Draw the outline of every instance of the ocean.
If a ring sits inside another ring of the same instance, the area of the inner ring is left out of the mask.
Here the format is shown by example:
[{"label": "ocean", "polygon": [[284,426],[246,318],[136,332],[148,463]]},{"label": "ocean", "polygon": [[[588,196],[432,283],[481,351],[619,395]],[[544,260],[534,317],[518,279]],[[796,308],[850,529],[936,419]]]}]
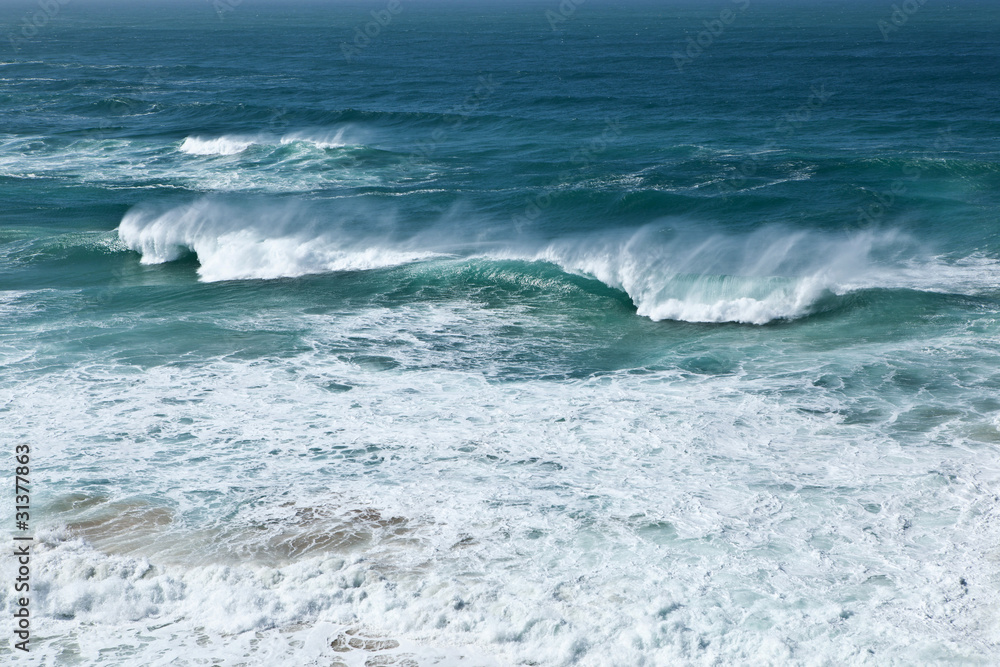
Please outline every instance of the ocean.
[{"label": "ocean", "polygon": [[[0,427],[4,480],[0,503],[5,545],[30,546],[30,590],[17,592],[18,559],[0,558],[0,663],[41,665],[550,666],[998,664],[1000,645],[1000,4],[973,0],[612,2],[593,0],[298,2],[227,0],[148,3],[10,0],[0,6]],[[17,475],[30,481],[30,501],[15,493]]]}]

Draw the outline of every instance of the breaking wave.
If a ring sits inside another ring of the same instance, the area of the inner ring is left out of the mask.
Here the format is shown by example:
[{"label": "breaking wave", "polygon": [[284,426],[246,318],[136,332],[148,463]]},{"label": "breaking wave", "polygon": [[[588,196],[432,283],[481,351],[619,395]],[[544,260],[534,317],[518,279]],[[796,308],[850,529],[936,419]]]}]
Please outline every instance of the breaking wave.
[{"label": "breaking wave", "polygon": [[813,313],[826,297],[847,292],[847,281],[872,272],[875,267],[910,248],[913,244],[901,234],[864,232],[838,236],[792,231],[777,225],[744,235],[700,232],[666,233],[650,225],[627,235],[593,237],[553,242],[534,254],[533,259],[552,262],[568,272],[591,276],[605,284],[628,293],[640,314],[656,321],[669,319],[693,322],[730,322],[762,324],[776,320],[799,318]]},{"label": "breaking wave", "polygon": [[321,225],[307,213],[285,208],[266,207],[250,208],[225,204],[208,199],[164,211],[134,209],[126,214],[118,229],[119,237],[128,249],[141,253],[143,264],[158,264],[176,260],[193,251],[198,257],[200,278],[206,282],[246,279],[271,279],[326,272],[368,270],[393,266],[436,256],[436,252],[381,247],[367,243],[348,228],[351,221],[346,219],[335,227]]},{"label": "breaking wave", "polygon": [[281,146],[301,142],[322,149],[339,148],[356,144],[347,138],[348,127],[329,131],[297,131],[280,136],[267,134],[249,135],[227,135],[211,138],[196,136],[190,136],[184,139],[179,148],[181,152],[193,155],[232,155],[240,153],[254,145]]},{"label": "breaking wave", "polygon": [[818,312],[834,297],[858,290],[880,288],[967,292],[997,284],[997,262],[986,258],[949,264],[938,258],[921,259],[921,250],[909,237],[893,231],[832,234],[796,231],[775,225],[742,235],[693,229],[679,233],[653,225],[624,232],[585,235],[555,240],[525,239],[512,243],[466,238],[458,227],[403,234],[393,222],[379,221],[361,211],[341,213],[339,220],[301,207],[236,205],[209,198],[166,210],[136,208],[126,214],[117,231],[126,248],[141,253],[144,265],[171,262],[190,252],[196,253],[202,281],[281,278],[328,272],[382,269],[425,260],[490,262],[520,260],[526,272],[536,263],[549,263],[566,273],[594,279],[629,296],[638,314],[651,319],[709,323],[731,322],[757,325],[799,318]]},{"label": "breaking wave", "polygon": [[253,140],[227,136],[210,139],[205,139],[197,137],[186,137],[179,149],[182,152],[194,155],[233,155],[241,152],[253,144]]}]

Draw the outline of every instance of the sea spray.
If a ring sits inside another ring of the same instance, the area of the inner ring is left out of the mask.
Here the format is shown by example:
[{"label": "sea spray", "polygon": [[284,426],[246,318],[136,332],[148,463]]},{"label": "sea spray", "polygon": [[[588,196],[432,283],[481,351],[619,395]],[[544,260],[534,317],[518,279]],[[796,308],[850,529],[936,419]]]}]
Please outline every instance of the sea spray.
[{"label": "sea spray", "polygon": [[[190,250],[198,256],[200,278],[206,282],[243,279],[270,279],[333,271],[355,271],[393,266],[435,256],[434,251],[406,250],[398,240],[392,240],[391,220],[361,220],[368,234],[359,236],[349,223],[358,221],[345,218],[321,226],[308,210],[300,206],[254,206],[220,202],[210,197],[183,206],[161,210],[140,207],[126,214],[117,230],[121,240],[130,249],[141,253],[143,264],[157,264],[177,260]],[[385,244],[373,244],[375,223],[381,228]],[[392,242],[400,247],[384,247]]]},{"label": "sea spray", "polygon": [[553,262],[567,270],[592,276],[610,286],[624,290],[634,301],[638,314],[655,320],[672,319],[696,322],[736,322],[762,324],[778,319],[792,319],[809,314],[824,295],[843,291],[843,282],[868,273],[878,262],[913,249],[902,234],[895,232],[858,232],[848,235],[795,231],[776,224],[741,236],[712,231],[710,225],[691,226],[698,230],[667,234],[660,225],[650,225],[630,233],[619,232],[553,242],[536,253],[535,259]]},{"label": "sea spray", "polygon": [[351,145],[360,145],[362,141],[356,128],[346,126],[333,129],[323,129],[301,130],[278,136],[273,134],[237,135],[224,135],[216,137],[187,136],[177,150],[194,155],[234,155],[240,153],[253,146],[282,146],[299,142],[305,143],[321,149],[340,148]]},{"label": "sea spray", "polygon": [[391,222],[377,222],[372,213],[321,211],[296,204],[255,207],[208,198],[162,211],[143,207],[129,212],[119,226],[119,237],[128,248],[142,254],[142,263],[155,264],[176,260],[189,250],[198,256],[202,280],[269,279],[339,271],[375,270],[428,259],[478,257],[484,260],[519,259],[554,263],[568,272],[589,276],[630,295],[639,315],[658,320],[763,324],[774,320],[798,318],[812,313],[826,295],[847,292],[846,284],[897,264],[901,256],[912,260],[915,249],[905,235],[892,231],[837,234],[797,231],[775,224],[740,236],[685,222],[686,232],[666,231],[663,223],[635,229],[579,235],[548,241],[524,235],[515,246],[493,239],[481,230],[473,235],[455,221],[412,235],[400,235]]}]

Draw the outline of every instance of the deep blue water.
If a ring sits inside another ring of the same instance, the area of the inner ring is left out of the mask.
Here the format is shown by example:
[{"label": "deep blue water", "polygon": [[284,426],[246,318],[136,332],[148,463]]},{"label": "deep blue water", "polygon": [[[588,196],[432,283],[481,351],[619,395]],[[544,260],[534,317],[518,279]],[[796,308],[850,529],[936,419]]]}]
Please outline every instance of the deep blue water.
[{"label": "deep blue water", "polygon": [[37,664],[190,664],[213,657],[229,664],[363,664],[374,655],[425,664],[990,664],[998,659],[996,453],[1000,438],[1000,6],[984,2],[866,3],[733,0],[710,3],[290,3],[225,0],[144,5],[55,1],[0,3],[0,424],[7,441],[31,443],[37,472]]}]

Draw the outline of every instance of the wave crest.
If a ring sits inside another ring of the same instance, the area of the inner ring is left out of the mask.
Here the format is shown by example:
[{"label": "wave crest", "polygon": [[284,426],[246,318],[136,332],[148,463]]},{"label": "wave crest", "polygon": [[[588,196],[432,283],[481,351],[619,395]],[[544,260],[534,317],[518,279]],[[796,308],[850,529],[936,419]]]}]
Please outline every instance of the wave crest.
[{"label": "wave crest", "polygon": [[677,231],[659,226],[544,241],[525,239],[516,244],[493,239],[475,226],[441,223],[435,227],[401,234],[394,220],[363,210],[339,212],[339,217],[298,205],[231,202],[208,198],[162,211],[140,207],[126,213],[117,231],[124,246],[141,254],[143,264],[167,263],[193,251],[199,260],[199,277],[204,281],[294,277],[315,273],[380,269],[431,259],[493,263],[512,260],[527,262],[520,270],[532,274],[531,263],[548,263],[566,273],[594,279],[629,296],[639,315],[652,319],[708,323],[732,322],[757,325],[809,316],[837,301],[831,298],[861,289],[880,288],[936,289],[933,275],[954,286],[958,277],[973,275],[983,283],[983,266],[976,265],[949,273],[940,258],[923,258],[913,240],[897,231],[864,231],[834,234],[772,226],[743,234],[716,232],[684,222]]},{"label": "wave crest", "polygon": [[242,152],[255,143],[253,140],[236,138],[231,136],[225,136],[212,139],[205,139],[197,137],[187,137],[178,149],[182,152],[194,155],[232,155]]},{"label": "wave crest", "polygon": [[206,282],[246,279],[271,279],[326,272],[367,270],[404,264],[435,256],[434,252],[387,248],[361,242],[344,229],[320,225],[306,213],[287,208],[263,207],[248,208],[205,199],[191,204],[163,211],[136,208],[125,215],[118,229],[119,237],[128,249],[141,253],[142,264],[157,264],[177,260],[190,250],[198,256],[200,278]]},{"label": "wave crest", "polygon": [[320,149],[340,148],[355,144],[347,138],[348,128],[340,128],[335,130],[297,131],[280,136],[263,134],[255,135],[223,135],[219,137],[209,138],[190,136],[185,138],[178,150],[191,155],[232,155],[240,153],[255,145],[268,146],[284,146],[297,143],[304,143]]},{"label": "wave crest", "polygon": [[877,257],[897,254],[911,242],[895,232],[860,232],[847,236],[793,231],[776,226],[740,236],[717,233],[672,233],[650,226],[626,235],[553,242],[533,255],[532,259],[551,262],[570,272],[590,276],[629,295],[640,314],[656,321],[670,319],[690,322],[763,324],[776,320],[796,319],[815,312],[824,297],[849,291],[848,282],[871,272]]}]

